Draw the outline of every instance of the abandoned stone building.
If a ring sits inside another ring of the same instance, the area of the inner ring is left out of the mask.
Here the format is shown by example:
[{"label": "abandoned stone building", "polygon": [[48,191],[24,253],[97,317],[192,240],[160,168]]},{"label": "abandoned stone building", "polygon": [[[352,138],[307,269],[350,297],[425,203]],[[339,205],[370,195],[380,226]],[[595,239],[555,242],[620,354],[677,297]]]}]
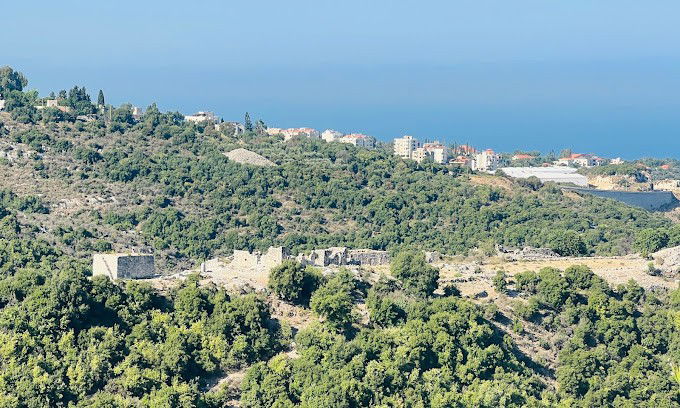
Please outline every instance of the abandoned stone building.
[{"label": "abandoned stone building", "polygon": [[231,265],[236,267],[252,269],[256,269],[260,268],[265,269],[270,269],[281,264],[284,260],[289,259],[289,253],[287,249],[283,247],[271,247],[264,253],[258,251],[250,252],[246,250],[234,250],[233,258]]},{"label": "abandoned stone building", "polygon": [[120,279],[139,279],[155,277],[154,255],[111,254],[93,254],[93,276],[102,275],[106,276],[113,280]]},{"label": "abandoned stone building", "polygon": [[385,251],[380,251],[364,249],[351,250],[345,247],[333,247],[325,249],[319,249],[313,250],[308,254],[300,254],[296,257],[292,257],[289,252],[285,247],[270,247],[267,251],[263,253],[259,251],[250,252],[246,250],[234,250],[233,257],[230,266],[247,269],[261,269],[268,270],[279,265],[284,261],[290,259],[294,259],[304,265],[308,265],[320,267],[333,266],[356,265],[381,265],[389,263],[389,254]]},{"label": "abandoned stone building", "polygon": [[345,247],[330,247],[332,248],[313,250],[309,255],[301,254],[295,259],[304,265],[309,265],[323,267],[333,265],[337,266],[350,265],[381,265],[389,263],[389,254],[385,251],[380,251],[364,249],[351,250]]},{"label": "abandoned stone building", "polygon": [[358,249],[354,250],[349,250],[350,264],[367,265],[384,265],[390,263],[390,258],[388,252],[386,251],[363,249]]}]

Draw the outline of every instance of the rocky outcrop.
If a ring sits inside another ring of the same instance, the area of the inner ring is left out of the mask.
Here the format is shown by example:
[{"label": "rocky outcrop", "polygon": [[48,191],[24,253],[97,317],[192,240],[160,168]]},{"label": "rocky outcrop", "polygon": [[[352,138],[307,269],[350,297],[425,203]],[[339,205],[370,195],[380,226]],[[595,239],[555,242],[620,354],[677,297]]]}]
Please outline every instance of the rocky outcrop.
[{"label": "rocky outcrop", "polygon": [[230,160],[239,163],[243,164],[247,164],[257,166],[268,167],[275,166],[276,164],[264,157],[256,153],[246,149],[242,148],[239,148],[223,154]]},{"label": "rocky outcrop", "polygon": [[664,249],[652,254],[652,258],[654,259],[654,265],[659,272],[660,271],[663,276],[671,278],[676,278],[680,277],[680,246],[673,247]]}]

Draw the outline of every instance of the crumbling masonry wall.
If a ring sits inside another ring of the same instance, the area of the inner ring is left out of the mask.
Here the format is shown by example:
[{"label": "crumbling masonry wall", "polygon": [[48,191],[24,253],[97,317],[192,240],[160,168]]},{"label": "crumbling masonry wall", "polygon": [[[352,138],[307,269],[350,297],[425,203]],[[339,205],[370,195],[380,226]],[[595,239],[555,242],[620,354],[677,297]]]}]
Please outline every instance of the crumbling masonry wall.
[{"label": "crumbling masonry wall", "polygon": [[270,247],[264,254],[259,251],[250,252],[243,250],[234,250],[233,259],[231,263],[232,266],[247,269],[270,269],[279,265],[285,260],[289,258],[287,249],[283,247]]}]

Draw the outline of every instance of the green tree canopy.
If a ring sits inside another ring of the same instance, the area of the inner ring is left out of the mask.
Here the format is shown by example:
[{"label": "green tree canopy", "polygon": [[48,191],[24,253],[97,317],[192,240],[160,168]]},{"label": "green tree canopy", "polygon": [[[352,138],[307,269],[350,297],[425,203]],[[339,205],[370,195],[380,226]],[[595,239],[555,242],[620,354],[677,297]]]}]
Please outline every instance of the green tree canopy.
[{"label": "green tree canopy", "polygon": [[424,253],[412,251],[405,251],[398,254],[392,261],[390,266],[391,274],[402,282],[404,289],[410,293],[417,296],[424,297],[430,296],[437,288],[439,276],[439,270],[426,263]]},{"label": "green tree canopy", "polygon": [[14,70],[8,66],[0,67],[0,94],[6,96],[5,94],[12,91],[21,91],[28,85],[28,81],[23,74],[19,72]]}]

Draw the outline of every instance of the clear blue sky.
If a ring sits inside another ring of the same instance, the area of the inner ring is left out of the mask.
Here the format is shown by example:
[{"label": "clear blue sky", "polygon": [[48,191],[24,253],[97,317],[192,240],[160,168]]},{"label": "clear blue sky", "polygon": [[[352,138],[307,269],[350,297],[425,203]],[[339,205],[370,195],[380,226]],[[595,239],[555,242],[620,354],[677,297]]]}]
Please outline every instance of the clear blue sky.
[{"label": "clear blue sky", "polygon": [[277,127],[303,126],[365,132],[384,140],[405,134],[504,150],[524,149],[557,150],[565,147],[612,156],[680,156],[680,5],[679,1],[581,0],[359,1],[127,1],[103,2],[62,0],[57,2],[8,2],[2,5],[4,39],[0,51],[0,65],[9,64],[29,76],[30,86],[44,94],[77,84],[86,86],[94,97],[101,87],[110,103],[130,102],[144,107],[155,100],[162,109],[184,111],[211,110],[228,120],[241,120],[245,111]]}]

